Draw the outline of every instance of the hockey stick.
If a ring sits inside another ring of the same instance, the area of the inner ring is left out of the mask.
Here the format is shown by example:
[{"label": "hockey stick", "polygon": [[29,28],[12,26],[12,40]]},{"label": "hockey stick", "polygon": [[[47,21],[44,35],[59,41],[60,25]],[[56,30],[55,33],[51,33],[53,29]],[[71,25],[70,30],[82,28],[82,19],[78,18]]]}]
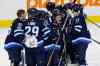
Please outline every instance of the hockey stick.
[{"label": "hockey stick", "polygon": [[[49,66],[52,59],[53,53],[54,55],[55,48],[54,48],[50,56],[48,61],[47,66]],[[67,19],[68,21],[68,16],[67,16],[64,22],[64,24],[61,30],[63,31],[66,25]],[[57,45],[60,39],[61,32],[60,31],[58,39],[56,43],[56,45]]]},{"label": "hockey stick", "polygon": [[[93,24],[97,27],[100,28],[100,25],[97,24],[93,21],[88,18],[86,18],[89,22]],[[100,42],[96,40],[93,38],[91,38],[95,43],[100,44]]]},{"label": "hockey stick", "polygon": [[97,24],[93,21],[86,17],[86,21],[87,20],[91,23],[95,25],[96,27],[100,28],[100,25]]},{"label": "hockey stick", "polygon": [[[65,40],[65,36],[63,35],[64,47],[63,50],[61,54],[62,54],[60,58],[60,60],[58,66],[60,66],[60,63],[61,63],[63,57],[63,55],[65,53],[64,57],[65,56],[65,58],[64,59],[66,63],[65,63],[65,66],[67,66],[68,61],[67,61],[66,57],[68,56],[66,55],[67,54],[66,51],[68,51],[66,50],[67,45]],[[70,24],[73,24],[71,23],[71,18],[70,21],[67,26],[68,28],[67,32],[69,32],[70,33],[70,31],[68,31],[68,30],[71,30],[72,27],[70,26]],[[64,28],[62,28],[63,30]]]},{"label": "hockey stick", "polygon": [[60,66],[61,63],[63,58],[63,54],[65,54],[64,57],[65,55],[64,61],[65,59],[65,66],[67,66],[67,62],[66,55],[67,57],[66,53],[67,55],[66,50],[66,45],[64,33],[63,35],[64,47],[62,52],[61,55],[58,65],[59,66]]},{"label": "hockey stick", "polygon": [[95,43],[100,44],[100,42],[93,38],[91,38]]},{"label": "hockey stick", "polygon": [[61,55],[58,66],[60,66],[63,56],[63,55],[65,51],[64,48],[61,54]]}]

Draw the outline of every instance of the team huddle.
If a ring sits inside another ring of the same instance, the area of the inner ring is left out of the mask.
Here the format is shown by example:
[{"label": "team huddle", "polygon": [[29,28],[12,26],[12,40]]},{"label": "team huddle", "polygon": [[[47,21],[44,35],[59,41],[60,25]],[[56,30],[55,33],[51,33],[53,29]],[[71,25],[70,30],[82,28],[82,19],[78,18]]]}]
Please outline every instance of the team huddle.
[{"label": "team huddle", "polygon": [[[9,33],[6,38],[5,43],[5,49],[7,50],[9,57],[9,58],[13,64],[13,66],[21,66],[20,63],[22,61],[22,57],[21,52],[24,48],[25,52],[25,62],[26,66],[87,66],[86,59],[86,51],[88,47],[88,44],[92,41],[90,40],[91,38],[90,33],[87,27],[85,19],[86,17],[83,12],[83,7],[81,4],[69,3],[63,5],[54,5],[56,4],[52,2],[48,2],[47,5],[47,10],[41,10],[34,8],[30,8],[27,10],[28,16],[27,20],[26,18],[26,14],[25,10],[21,9],[17,11],[17,16],[19,17],[15,19],[12,24],[11,29]],[[70,64],[67,64],[67,60],[68,56],[70,59]]]}]

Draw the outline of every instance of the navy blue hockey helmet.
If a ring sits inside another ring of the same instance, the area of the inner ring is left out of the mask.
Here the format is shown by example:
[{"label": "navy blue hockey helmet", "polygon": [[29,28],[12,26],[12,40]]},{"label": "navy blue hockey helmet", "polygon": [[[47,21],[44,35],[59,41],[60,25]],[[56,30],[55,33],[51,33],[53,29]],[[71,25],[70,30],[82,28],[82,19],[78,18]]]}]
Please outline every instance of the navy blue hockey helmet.
[{"label": "navy blue hockey helmet", "polygon": [[43,10],[39,10],[38,13],[39,18],[44,18],[48,17],[49,14]]},{"label": "navy blue hockey helmet", "polygon": [[65,11],[61,5],[57,5],[59,6],[56,6],[52,12],[52,14],[56,16],[56,15],[60,15],[65,16]]},{"label": "navy blue hockey helmet", "polygon": [[63,9],[67,10],[68,9],[72,9],[72,6],[75,4],[71,3],[66,3],[65,5],[64,3]]},{"label": "navy blue hockey helmet", "polygon": [[38,12],[39,11],[35,8],[29,8],[28,11],[28,16],[32,16],[30,17],[35,16],[36,16]]},{"label": "navy blue hockey helmet", "polygon": [[77,12],[80,11],[80,13],[83,13],[83,6],[80,4],[74,4],[72,7],[73,11]]},{"label": "navy blue hockey helmet", "polygon": [[52,13],[54,14],[52,15],[57,15],[61,14],[61,11],[58,9],[54,9]]},{"label": "navy blue hockey helmet", "polygon": [[52,13],[54,15],[52,16],[62,15],[64,17],[65,16],[64,11],[60,10],[56,8],[55,8]]},{"label": "navy blue hockey helmet", "polygon": [[55,8],[60,10],[64,10],[62,5],[57,5]]}]

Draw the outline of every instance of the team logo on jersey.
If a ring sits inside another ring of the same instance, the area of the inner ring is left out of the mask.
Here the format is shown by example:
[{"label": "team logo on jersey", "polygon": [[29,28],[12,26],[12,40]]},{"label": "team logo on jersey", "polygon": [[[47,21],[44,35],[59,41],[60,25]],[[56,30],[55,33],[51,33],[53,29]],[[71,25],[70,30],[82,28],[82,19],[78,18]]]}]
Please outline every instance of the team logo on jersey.
[{"label": "team logo on jersey", "polygon": [[22,23],[18,23],[19,28],[20,27],[24,25]]},{"label": "team logo on jersey", "polygon": [[22,29],[20,28],[24,25],[22,23],[18,23],[18,25],[17,29]]}]

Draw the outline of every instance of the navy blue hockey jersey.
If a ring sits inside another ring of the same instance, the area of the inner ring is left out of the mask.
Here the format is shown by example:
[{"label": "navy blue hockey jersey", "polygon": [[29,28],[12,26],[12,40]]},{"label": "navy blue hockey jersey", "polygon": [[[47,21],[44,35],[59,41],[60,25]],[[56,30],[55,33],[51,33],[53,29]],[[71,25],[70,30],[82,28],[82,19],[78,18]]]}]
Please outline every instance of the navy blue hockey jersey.
[{"label": "navy blue hockey jersey", "polygon": [[72,28],[68,30],[72,30],[71,31],[69,35],[70,40],[73,40],[79,37],[83,37],[90,38],[90,36],[91,38],[90,33],[88,29],[85,21],[85,17],[82,15],[78,15],[80,16],[77,16],[71,19],[72,20],[68,22],[71,22],[70,26],[68,26]]},{"label": "navy blue hockey jersey", "polygon": [[[13,23],[10,29],[11,29],[8,35],[7,36],[5,41],[5,44],[6,44],[5,47],[9,46],[9,44],[13,44],[16,43],[16,44],[22,44],[22,42],[24,38],[24,23],[26,22],[26,20],[23,20],[23,21],[19,19],[16,19],[13,21]],[[13,42],[15,42],[13,43]]]},{"label": "navy blue hockey jersey", "polygon": [[32,20],[28,20],[28,21],[25,25],[25,36],[29,35],[34,36],[35,36],[38,42],[38,44],[43,44],[43,42],[47,40],[50,34],[51,30],[50,31],[49,27],[45,26],[44,27],[43,20],[35,19],[30,19]]}]

